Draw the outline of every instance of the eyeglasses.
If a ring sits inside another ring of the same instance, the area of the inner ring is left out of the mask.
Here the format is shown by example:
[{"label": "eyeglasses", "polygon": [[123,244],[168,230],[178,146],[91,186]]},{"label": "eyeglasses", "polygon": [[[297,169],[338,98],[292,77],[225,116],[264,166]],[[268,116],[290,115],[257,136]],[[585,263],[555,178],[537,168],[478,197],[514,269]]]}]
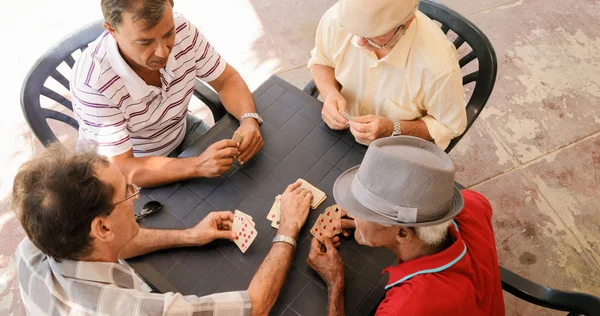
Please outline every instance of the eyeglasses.
[{"label": "eyeglasses", "polygon": [[406,28],[405,24],[403,24],[399,26],[398,27],[388,41],[383,45],[381,45],[373,41],[372,39],[365,37],[364,38],[370,45],[378,49],[383,49],[387,47],[392,41],[398,32],[398,31],[402,30],[402,35],[406,34],[405,33],[405,28]]},{"label": "eyeglasses", "polygon": [[139,196],[140,192],[139,187],[136,185],[132,183],[127,183],[127,190],[128,194],[124,199],[119,202],[114,204],[114,206],[116,206],[128,200],[136,197]]},{"label": "eyeglasses", "polygon": [[149,215],[162,209],[163,205],[159,202],[154,200],[148,202],[143,206],[142,210],[139,214],[135,213],[134,216],[136,221],[138,221],[143,218]]}]

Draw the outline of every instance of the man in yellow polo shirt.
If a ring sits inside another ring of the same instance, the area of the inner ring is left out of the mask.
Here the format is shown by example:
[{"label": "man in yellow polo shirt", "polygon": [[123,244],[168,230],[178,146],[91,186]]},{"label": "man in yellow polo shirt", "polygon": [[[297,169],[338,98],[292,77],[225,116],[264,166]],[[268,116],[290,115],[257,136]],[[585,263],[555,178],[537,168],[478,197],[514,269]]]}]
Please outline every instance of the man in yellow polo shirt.
[{"label": "man in yellow polo shirt", "polygon": [[[458,55],[455,48],[436,23],[418,11],[418,0],[341,0],[325,13],[319,24],[316,35],[315,47],[312,51],[308,66],[324,101],[322,116],[325,123],[332,129],[350,129],[357,141],[366,145],[377,139],[394,135],[411,135],[435,142],[440,148],[445,149],[453,138],[464,132],[467,122],[461,70],[458,63]],[[346,112],[353,116],[350,121],[339,112]]]}]

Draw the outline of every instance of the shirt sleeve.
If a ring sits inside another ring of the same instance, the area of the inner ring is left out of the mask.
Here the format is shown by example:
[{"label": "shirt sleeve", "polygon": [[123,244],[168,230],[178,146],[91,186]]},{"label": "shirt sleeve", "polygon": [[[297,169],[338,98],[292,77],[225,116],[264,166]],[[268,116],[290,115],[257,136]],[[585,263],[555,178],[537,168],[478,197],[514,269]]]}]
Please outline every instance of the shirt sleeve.
[{"label": "shirt sleeve", "polygon": [[323,16],[320,21],[316,31],[315,42],[315,46],[311,52],[311,57],[308,62],[308,69],[315,65],[323,65],[335,68],[333,57],[334,40],[335,40],[336,27],[335,23],[337,23],[333,16],[336,10],[336,5],[327,11]]},{"label": "shirt sleeve", "polygon": [[187,22],[189,35],[186,40],[189,41],[195,56],[196,70],[196,74],[197,78],[205,82],[210,82],[218,78],[223,72],[227,64],[226,62],[215,49],[204,35],[200,33],[196,27],[189,20]]},{"label": "shirt sleeve", "polygon": [[424,103],[427,111],[427,115],[421,118],[425,123],[431,136],[437,145],[442,149],[446,149],[452,139],[463,133],[466,128],[467,121],[464,96],[464,90],[462,84],[462,73],[458,66],[449,73],[443,76],[434,82],[431,87],[425,91],[424,98]]},{"label": "shirt sleeve", "polygon": [[109,157],[117,156],[126,152],[132,148],[132,144],[129,132],[126,127],[126,120],[120,109],[108,98],[90,87],[75,79],[71,89],[72,95],[72,103],[75,117],[79,124],[79,134],[78,147],[85,146],[86,143],[91,143],[95,145],[99,154]]},{"label": "shirt sleeve", "polygon": [[182,313],[191,311],[190,315],[196,315],[196,313],[208,316],[238,316],[250,315],[251,311],[251,302],[247,291],[230,292],[220,293],[199,297],[193,295],[183,296],[178,293],[168,293],[164,294],[164,307],[163,316],[176,315],[182,315]]}]

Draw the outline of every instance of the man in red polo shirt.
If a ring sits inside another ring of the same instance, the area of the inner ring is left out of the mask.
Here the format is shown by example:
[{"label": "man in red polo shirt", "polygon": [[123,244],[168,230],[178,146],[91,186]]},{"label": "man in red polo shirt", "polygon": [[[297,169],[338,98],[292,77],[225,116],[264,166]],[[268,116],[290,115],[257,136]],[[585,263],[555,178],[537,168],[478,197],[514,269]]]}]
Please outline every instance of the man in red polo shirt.
[{"label": "man in red polo shirt", "polygon": [[[343,220],[342,227],[355,229],[355,239],[361,244],[373,247],[386,247],[397,255],[399,263],[384,270],[389,276],[386,296],[378,307],[376,315],[504,315],[504,303],[493,231],[491,223],[492,209],[488,200],[477,192],[465,190],[461,192],[454,184],[454,166],[449,156],[433,144],[414,137],[401,136],[377,140],[371,144],[361,165],[348,170],[339,177],[334,186],[334,196],[337,202],[354,220]],[[314,238],[307,262],[327,282],[329,293],[329,304],[328,315],[344,315],[343,292],[344,269],[342,260],[330,239],[324,239],[324,247]]]}]

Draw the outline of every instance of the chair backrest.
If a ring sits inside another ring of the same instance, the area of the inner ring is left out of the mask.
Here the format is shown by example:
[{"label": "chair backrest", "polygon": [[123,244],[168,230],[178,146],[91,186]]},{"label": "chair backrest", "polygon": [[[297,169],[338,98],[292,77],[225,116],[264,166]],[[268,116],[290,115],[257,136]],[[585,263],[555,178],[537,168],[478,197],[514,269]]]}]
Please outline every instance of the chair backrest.
[{"label": "chair backrest", "polygon": [[[36,61],[25,78],[21,92],[21,107],[27,122],[37,138],[45,147],[58,140],[58,138],[48,123],[48,119],[56,120],[67,124],[78,131],[79,124],[73,117],[55,110],[42,107],[41,102],[41,95],[55,101],[71,111],[73,111],[71,102],[67,98],[46,86],[47,79],[51,77],[69,91],[69,79],[59,72],[58,68],[63,62],[71,69],[76,62],[72,54],[78,50],[84,51],[90,43],[100,36],[104,30],[103,25],[103,20],[98,20],[76,31],[59,42]],[[222,118],[226,111],[219,98],[218,94],[213,91],[204,83],[196,79],[194,95],[206,104],[213,114],[215,122]]]},{"label": "chair backrest", "polygon": [[[475,87],[466,107],[467,117],[467,125],[465,131],[460,135],[452,140],[446,150],[446,152],[450,152],[472,125],[485,105],[492,91],[496,79],[497,67],[497,61],[495,52],[491,43],[487,37],[472,23],[460,14],[440,3],[428,0],[422,0],[419,6],[419,10],[430,18],[440,23],[442,31],[447,34],[450,29],[458,36],[453,42],[454,45],[458,50],[465,42],[473,49],[458,61],[461,68],[462,68],[477,58],[479,69],[463,76],[463,86],[475,81]],[[314,97],[318,97],[319,93],[313,79],[302,90]]]},{"label": "chair backrest", "polygon": [[584,293],[562,291],[541,285],[524,278],[505,268],[500,265],[500,271],[503,290],[525,301],[554,310],[566,311],[571,315],[600,315],[600,298]]},{"label": "chair backrest", "polygon": [[458,50],[465,42],[473,49],[459,60],[459,66],[462,68],[476,58],[478,62],[478,70],[470,73],[463,76],[463,86],[475,81],[475,87],[466,107],[467,117],[467,125],[463,134],[453,139],[445,151],[450,152],[472,125],[481,112],[489,98],[493,89],[496,78],[497,70],[497,58],[493,47],[491,43],[484,33],[475,25],[457,12],[438,2],[427,0],[422,0],[419,6],[419,10],[430,18],[440,23],[442,30],[446,35],[450,29],[458,36],[454,41],[454,45]]},{"label": "chair backrest", "polygon": [[49,50],[37,60],[25,78],[21,92],[21,107],[27,122],[37,138],[45,147],[58,140],[57,137],[48,124],[47,119],[53,119],[67,124],[76,129],[80,128],[77,121],[73,117],[52,109],[42,107],[40,98],[44,96],[53,100],[72,111],[72,103],[62,95],[46,86],[46,81],[50,76],[69,91],[69,79],[59,72],[58,67],[64,62],[71,69],[76,62],[72,54],[78,50],[82,51],[86,49],[89,43],[96,39],[103,31],[102,21],[96,21],[80,29],[62,40]]}]

